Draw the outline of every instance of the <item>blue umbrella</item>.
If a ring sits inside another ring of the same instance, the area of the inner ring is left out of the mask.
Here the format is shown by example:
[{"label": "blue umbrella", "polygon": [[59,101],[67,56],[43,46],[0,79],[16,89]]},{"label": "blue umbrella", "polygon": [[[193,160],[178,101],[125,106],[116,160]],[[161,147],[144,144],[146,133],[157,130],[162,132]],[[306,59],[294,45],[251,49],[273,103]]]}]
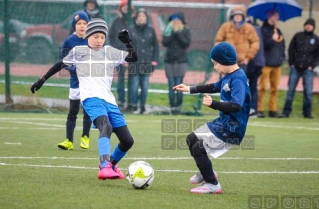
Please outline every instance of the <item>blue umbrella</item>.
[{"label": "blue umbrella", "polygon": [[248,16],[251,16],[259,19],[263,21],[267,20],[267,11],[271,9],[275,9],[279,14],[280,17],[279,17],[281,21],[285,21],[292,18],[296,17],[300,17],[302,12],[302,7],[294,0],[257,0],[251,4],[248,8],[247,13]]}]

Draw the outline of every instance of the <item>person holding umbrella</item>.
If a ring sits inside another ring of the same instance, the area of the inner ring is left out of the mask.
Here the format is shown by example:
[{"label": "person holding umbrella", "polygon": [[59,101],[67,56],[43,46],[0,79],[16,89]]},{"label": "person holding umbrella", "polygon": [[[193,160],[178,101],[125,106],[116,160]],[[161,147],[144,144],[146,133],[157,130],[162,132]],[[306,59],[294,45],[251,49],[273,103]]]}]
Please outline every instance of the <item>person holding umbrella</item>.
[{"label": "person holding umbrella", "polygon": [[264,47],[265,61],[265,65],[262,70],[262,73],[260,77],[259,87],[258,94],[258,108],[257,117],[261,118],[265,117],[264,112],[264,99],[268,84],[270,81],[270,95],[268,104],[269,110],[268,116],[270,117],[279,118],[284,116],[277,114],[277,105],[278,87],[281,75],[282,65],[285,59],[285,43],[283,35],[280,29],[276,26],[279,19],[279,13],[275,9],[271,9],[267,11],[267,20],[263,24],[261,28],[262,33],[263,37]]},{"label": "person holding umbrella", "polygon": [[301,16],[302,10],[301,6],[294,0],[255,0],[248,8],[247,15],[260,19],[264,22],[261,28],[263,37],[265,58],[265,66],[262,70],[262,74],[260,77],[258,97],[257,117],[265,117],[264,112],[264,97],[269,80],[270,82],[270,96],[268,104],[269,108],[269,117],[282,117],[284,116],[277,113],[277,102],[278,86],[281,74],[281,67],[285,59],[285,46],[284,37],[277,25],[278,20],[285,21],[292,18]]}]

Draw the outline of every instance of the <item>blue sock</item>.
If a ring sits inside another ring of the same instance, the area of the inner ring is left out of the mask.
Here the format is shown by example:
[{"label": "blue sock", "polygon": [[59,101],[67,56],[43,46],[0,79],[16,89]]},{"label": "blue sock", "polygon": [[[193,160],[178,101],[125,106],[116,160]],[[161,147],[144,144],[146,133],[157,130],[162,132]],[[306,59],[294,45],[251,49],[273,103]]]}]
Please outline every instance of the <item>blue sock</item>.
[{"label": "blue sock", "polygon": [[118,147],[118,145],[116,145],[116,148],[115,146],[114,150],[112,154],[112,157],[115,162],[115,164],[113,164],[113,170],[115,166],[126,154],[126,152],[121,151]]},{"label": "blue sock", "polygon": [[[99,156],[108,155],[110,155],[111,144],[110,143],[110,139],[106,137],[102,137],[100,138],[99,138],[98,142],[98,146]],[[104,161],[102,162],[101,163],[101,169],[102,169],[106,166],[108,162]]]}]

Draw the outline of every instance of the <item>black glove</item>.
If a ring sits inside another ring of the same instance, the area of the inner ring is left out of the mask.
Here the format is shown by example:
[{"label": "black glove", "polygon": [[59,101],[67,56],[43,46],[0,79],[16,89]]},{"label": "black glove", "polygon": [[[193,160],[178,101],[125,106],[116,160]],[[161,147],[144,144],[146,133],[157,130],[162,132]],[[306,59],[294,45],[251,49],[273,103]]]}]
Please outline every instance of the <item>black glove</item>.
[{"label": "black glove", "polygon": [[130,44],[131,41],[130,36],[128,30],[124,29],[118,32],[118,39],[123,43],[126,45]]},{"label": "black glove", "polygon": [[32,93],[35,93],[35,91],[38,91],[42,86],[45,82],[45,78],[42,77],[42,78],[37,81],[32,85],[30,90],[31,90]]}]

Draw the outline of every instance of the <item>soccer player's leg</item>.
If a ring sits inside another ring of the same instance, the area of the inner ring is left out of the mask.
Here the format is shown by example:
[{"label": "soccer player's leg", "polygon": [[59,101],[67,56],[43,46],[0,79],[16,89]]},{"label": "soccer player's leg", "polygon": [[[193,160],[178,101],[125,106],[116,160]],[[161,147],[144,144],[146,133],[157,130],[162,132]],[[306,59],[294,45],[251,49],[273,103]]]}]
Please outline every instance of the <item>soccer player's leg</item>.
[{"label": "soccer player's leg", "polygon": [[80,147],[83,149],[88,149],[90,144],[89,134],[91,126],[91,120],[89,116],[83,108],[83,130],[82,135],[80,141]]},{"label": "soccer player's leg", "polygon": [[127,125],[116,128],[114,128],[114,132],[117,136],[120,142],[114,149],[112,154],[111,156],[111,160],[113,167],[114,171],[118,173],[120,179],[124,179],[126,177],[125,176],[118,167],[117,165],[120,161],[126,154],[129,149],[133,146],[134,142],[133,138],[130,133],[128,128]]},{"label": "soccer player's leg", "polygon": [[79,111],[80,104],[80,100],[76,99],[77,100],[71,99],[70,98],[69,108],[69,112],[67,117],[66,128],[66,140],[65,140],[57,145],[60,149],[69,150],[73,150],[73,145],[74,131],[76,124],[77,115]]},{"label": "soccer player's leg", "polygon": [[133,138],[127,126],[123,115],[120,111],[118,107],[114,105],[108,104],[108,112],[109,118],[113,128],[113,131],[117,136],[119,140],[120,141],[118,145],[116,145],[111,156],[111,162],[113,166],[114,171],[118,173],[119,175],[119,179],[123,179],[126,177],[118,167],[117,165],[120,161],[126,154],[129,149],[133,146],[134,142]]},{"label": "soccer player's leg", "polygon": [[194,159],[199,170],[205,182],[201,184],[201,186],[191,189],[190,193],[195,193],[202,194],[211,193],[218,194],[222,193],[221,186],[217,180],[214,173],[213,168],[211,161],[208,156],[203,144],[203,140],[199,140],[193,145],[192,150]]},{"label": "soccer player's leg", "polygon": [[[193,147],[199,140],[193,131],[192,133],[187,136],[186,141],[187,144],[189,148],[191,156],[195,156],[193,154]],[[197,174],[193,175],[190,179],[190,183],[195,184],[199,184],[204,182],[204,179],[200,171]],[[214,171],[213,170],[216,180],[218,177],[218,176],[216,172]]]},{"label": "soccer player's leg", "polygon": [[99,129],[100,136],[98,140],[98,148],[100,159],[98,178],[103,180],[108,179],[112,179],[120,177],[112,168],[110,156],[111,145],[110,142],[110,137],[112,133],[112,127],[109,120],[106,107],[103,100],[96,98],[89,98],[83,101],[83,106],[85,110],[90,117],[93,122],[93,127]]}]

